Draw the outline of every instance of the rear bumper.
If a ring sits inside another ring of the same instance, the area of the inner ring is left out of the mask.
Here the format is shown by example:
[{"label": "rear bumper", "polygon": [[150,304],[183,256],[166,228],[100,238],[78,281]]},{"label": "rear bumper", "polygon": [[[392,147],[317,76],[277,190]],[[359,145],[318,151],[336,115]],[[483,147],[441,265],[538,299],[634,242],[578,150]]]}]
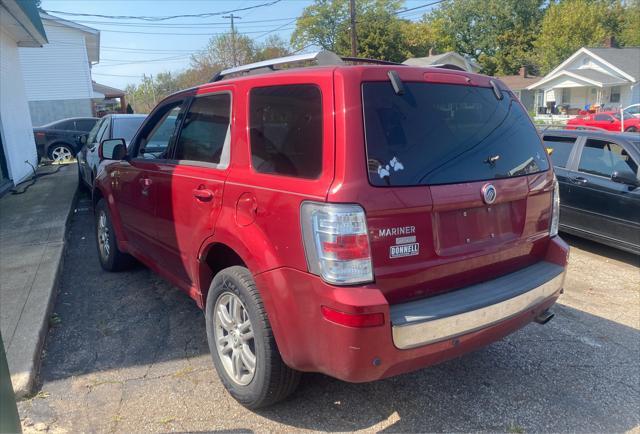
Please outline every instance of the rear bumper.
[{"label": "rear bumper", "polygon": [[494,280],[414,302],[392,306],[390,310],[393,340],[396,348],[407,349],[429,344],[451,338],[485,328],[505,320],[538,305],[556,294],[563,287],[565,271],[563,266],[544,261]]},{"label": "rear bumper", "polygon": [[[297,270],[282,268],[256,275],[256,283],[261,292],[279,349],[285,363],[297,370],[323,373],[349,382],[367,382],[407,372],[439,363],[485,346],[521,328],[554,304],[562,289],[568,248],[560,238],[556,237],[550,241],[546,260],[533,266],[488,282],[415,302],[390,306],[380,291],[374,287],[337,287],[326,284],[318,277]],[[347,327],[327,320],[321,315],[321,305],[352,314],[383,313],[386,322],[382,326],[362,328]]]}]

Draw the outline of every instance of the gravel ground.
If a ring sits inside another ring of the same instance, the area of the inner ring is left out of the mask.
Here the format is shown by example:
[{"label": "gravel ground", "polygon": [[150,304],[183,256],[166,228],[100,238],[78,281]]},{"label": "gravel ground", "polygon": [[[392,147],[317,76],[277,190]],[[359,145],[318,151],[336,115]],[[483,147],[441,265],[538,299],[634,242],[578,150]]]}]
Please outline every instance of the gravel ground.
[{"label": "gravel ground", "polygon": [[216,376],[207,348],[203,314],[188,297],[142,266],[123,273],[106,273],[99,269],[88,199],[81,199],[70,227],[70,241],[58,295],[43,356],[38,394],[18,404],[24,431],[76,432],[259,431],[387,431],[391,432],[460,431],[539,432],[577,431],[600,432],[640,431],[640,258],[566,235],[572,249],[565,293],[555,309],[557,316],[545,326],[533,324],[484,349],[462,358],[416,372],[369,384],[348,384],[320,375],[305,375],[298,391],[287,402],[253,413],[240,406],[226,393]]}]

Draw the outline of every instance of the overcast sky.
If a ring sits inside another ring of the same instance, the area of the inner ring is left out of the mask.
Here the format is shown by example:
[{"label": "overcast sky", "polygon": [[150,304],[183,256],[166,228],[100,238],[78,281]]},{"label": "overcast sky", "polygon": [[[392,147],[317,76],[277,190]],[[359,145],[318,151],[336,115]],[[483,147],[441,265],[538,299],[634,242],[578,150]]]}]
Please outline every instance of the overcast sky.
[{"label": "overcast sky", "polygon": [[[190,54],[203,48],[212,35],[230,31],[230,21],[219,16],[183,18],[152,22],[129,18],[113,19],[57,14],[52,11],[105,15],[144,16],[164,16],[188,14],[214,13],[260,5],[273,0],[123,0],[42,0],[41,7],[55,15],[100,30],[101,47],[99,64],[93,66],[93,79],[104,84],[123,89],[129,83],[138,83],[143,74],[155,74],[165,71],[178,72],[188,67]],[[236,20],[237,31],[260,41],[270,34],[278,34],[288,41],[295,25],[295,19],[313,0],[282,0],[277,4],[234,13],[242,18]],[[426,0],[406,0],[405,7],[410,8],[429,2]],[[419,18],[426,9],[407,14],[409,18]]]}]

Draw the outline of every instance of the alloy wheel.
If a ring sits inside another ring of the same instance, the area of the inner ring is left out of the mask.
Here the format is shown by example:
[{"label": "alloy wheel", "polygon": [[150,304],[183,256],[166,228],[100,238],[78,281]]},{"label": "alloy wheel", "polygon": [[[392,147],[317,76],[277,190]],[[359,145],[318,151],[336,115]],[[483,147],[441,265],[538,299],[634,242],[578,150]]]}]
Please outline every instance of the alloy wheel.
[{"label": "alloy wheel", "polygon": [[109,258],[110,250],[109,238],[110,234],[109,228],[107,222],[107,216],[104,210],[101,210],[99,214],[98,221],[98,226],[97,230],[98,234],[98,240],[100,251],[105,259]]},{"label": "alloy wheel", "polygon": [[51,153],[52,159],[55,162],[67,162],[73,160],[73,155],[68,147],[64,146],[56,146]]},{"label": "alloy wheel", "polygon": [[214,311],[215,337],[217,353],[228,376],[236,383],[243,386],[249,384],[255,375],[256,365],[254,331],[246,308],[238,296],[230,292],[223,292],[218,299]]}]

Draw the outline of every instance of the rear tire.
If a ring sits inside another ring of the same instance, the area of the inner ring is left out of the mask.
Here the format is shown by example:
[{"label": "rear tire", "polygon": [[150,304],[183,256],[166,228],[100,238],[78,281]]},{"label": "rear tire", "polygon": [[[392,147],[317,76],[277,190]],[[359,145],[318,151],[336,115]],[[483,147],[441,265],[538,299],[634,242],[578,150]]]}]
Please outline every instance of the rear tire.
[{"label": "rear tire", "polygon": [[251,274],[245,267],[233,266],[220,271],[212,281],[207,298],[205,311],[208,343],[216,370],[221,381],[230,394],[241,404],[251,410],[271,405],[286,398],[297,388],[301,374],[285,365],[278,350],[264,306]]},{"label": "rear tire", "polygon": [[75,158],[75,154],[73,149],[70,145],[63,143],[58,143],[51,145],[48,149],[48,156],[51,161],[59,163],[65,163],[69,162]]},{"label": "rear tire", "polygon": [[625,132],[637,132],[638,130],[635,126],[631,126],[633,127],[630,127],[626,129],[625,128]]},{"label": "rear tire", "polygon": [[129,255],[119,250],[117,243],[115,231],[114,231],[110,214],[106,201],[104,199],[100,199],[95,208],[95,227],[98,252],[100,264],[105,271],[119,271],[129,268],[134,262],[133,258]]}]

